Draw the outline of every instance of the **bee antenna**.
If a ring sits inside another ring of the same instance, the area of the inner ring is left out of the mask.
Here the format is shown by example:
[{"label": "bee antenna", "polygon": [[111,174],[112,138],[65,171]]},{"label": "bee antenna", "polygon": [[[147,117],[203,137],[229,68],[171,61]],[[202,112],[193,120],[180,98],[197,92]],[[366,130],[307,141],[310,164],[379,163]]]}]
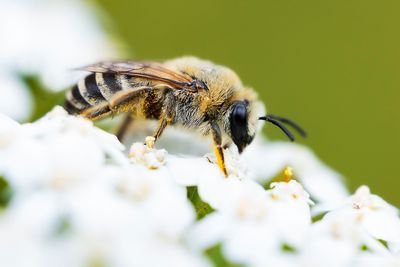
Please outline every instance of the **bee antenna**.
[{"label": "bee antenna", "polygon": [[264,120],[269,122],[280,128],[286,135],[291,141],[294,141],[295,139],[292,133],[279,121],[268,115],[267,116],[259,117],[259,120]]},{"label": "bee antenna", "polygon": [[306,132],[303,128],[293,121],[289,119],[275,115],[271,114],[269,114],[268,117],[273,118],[271,119],[277,120],[283,123],[285,123],[289,125],[295,129],[303,138],[307,137],[307,133]]}]

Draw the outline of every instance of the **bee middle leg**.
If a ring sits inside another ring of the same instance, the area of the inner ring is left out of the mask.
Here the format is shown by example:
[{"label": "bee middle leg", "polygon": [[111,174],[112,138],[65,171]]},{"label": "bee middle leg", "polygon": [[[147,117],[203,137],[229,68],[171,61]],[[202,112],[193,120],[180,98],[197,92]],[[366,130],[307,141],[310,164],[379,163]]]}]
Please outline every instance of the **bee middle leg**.
[{"label": "bee middle leg", "polygon": [[220,168],[226,178],[228,175],[228,173],[226,169],[225,163],[224,154],[222,146],[222,142],[221,131],[219,127],[215,122],[210,122],[211,127],[212,135],[214,143],[213,145],[214,151],[217,161],[218,167]]},{"label": "bee middle leg", "polygon": [[162,113],[160,117],[159,125],[154,135],[153,136],[155,139],[154,143],[155,142],[159,139],[166,127],[173,122],[175,115],[175,98],[173,94],[167,91],[165,95],[163,109]]}]

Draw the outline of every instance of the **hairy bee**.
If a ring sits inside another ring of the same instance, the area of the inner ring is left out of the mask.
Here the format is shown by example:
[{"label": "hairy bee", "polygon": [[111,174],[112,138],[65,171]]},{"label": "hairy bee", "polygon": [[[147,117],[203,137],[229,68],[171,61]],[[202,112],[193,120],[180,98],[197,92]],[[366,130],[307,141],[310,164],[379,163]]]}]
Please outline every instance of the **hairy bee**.
[{"label": "hairy bee", "polygon": [[92,73],[77,84],[66,94],[65,107],[70,114],[78,114],[87,118],[94,120],[121,113],[128,114],[117,135],[121,140],[133,118],[140,118],[159,120],[159,125],[154,134],[155,140],[159,138],[167,125],[179,124],[198,131],[204,135],[212,137],[218,165],[224,174],[228,175],[225,167],[223,149],[234,143],[240,152],[251,143],[256,133],[258,121],[263,120],[268,121],[279,127],[293,141],[293,136],[282,123],[288,123],[305,136],[304,130],[290,120],[273,115],[261,116],[263,112],[263,104],[259,101],[255,92],[250,88],[244,86],[239,78],[231,69],[203,60],[193,57],[183,57],[161,63],[140,61],[119,61],[103,62],[87,66],[83,69]]}]

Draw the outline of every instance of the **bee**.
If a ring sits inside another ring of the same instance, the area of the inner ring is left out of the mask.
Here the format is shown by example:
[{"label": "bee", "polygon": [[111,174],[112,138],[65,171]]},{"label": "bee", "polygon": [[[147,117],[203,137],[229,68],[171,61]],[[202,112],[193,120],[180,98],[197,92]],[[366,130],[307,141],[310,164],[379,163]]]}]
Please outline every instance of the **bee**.
[{"label": "bee", "polygon": [[117,134],[118,139],[122,140],[129,126],[135,118],[142,118],[150,120],[158,120],[159,124],[154,133],[154,140],[159,139],[167,125],[180,125],[197,131],[204,135],[212,138],[214,151],[218,165],[224,175],[228,175],[224,159],[224,149],[234,144],[240,153],[250,144],[255,137],[260,119],[269,122],[278,127],[293,141],[295,136],[283,125],[286,123],[298,131],[301,135],[305,136],[304,130],[291,120],[275,115],[264,115],[264,107],[253,89],[244,86],[235,72],[226,67],[193,57],[183,57],[163,62],[139,61],[112,61],[102,62],[84,67],[83,69],[92,73],[67,92],[64,106],[69,113],[79,115],[92,120],[96,120],[122,113],[127,113],[126,117]]}]

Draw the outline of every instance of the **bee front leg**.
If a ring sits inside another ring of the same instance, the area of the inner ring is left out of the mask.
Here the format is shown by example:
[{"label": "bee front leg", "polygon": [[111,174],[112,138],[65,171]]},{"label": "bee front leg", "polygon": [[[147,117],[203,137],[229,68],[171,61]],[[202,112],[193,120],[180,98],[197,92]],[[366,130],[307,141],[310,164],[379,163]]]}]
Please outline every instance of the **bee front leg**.
[{"label": "bee front leg", "polygon": [[158,141],[157,140],[161,135],[168,124],[167,120],[166,118],[162,118],[160,121],[159,126],[156,132],[153,136],[155,139],[154,141]]},{"label": "bee front leg", "polygon": [[226,169],[224,157],[224,154],[222,146],[222,141],[221,132],[219,127],[217,123],[214,122],[210,122],[214,144],[213,145],[214,152],[217,160],[218,167],[220,168],[226,178],[228,175],[228,173]]}]

